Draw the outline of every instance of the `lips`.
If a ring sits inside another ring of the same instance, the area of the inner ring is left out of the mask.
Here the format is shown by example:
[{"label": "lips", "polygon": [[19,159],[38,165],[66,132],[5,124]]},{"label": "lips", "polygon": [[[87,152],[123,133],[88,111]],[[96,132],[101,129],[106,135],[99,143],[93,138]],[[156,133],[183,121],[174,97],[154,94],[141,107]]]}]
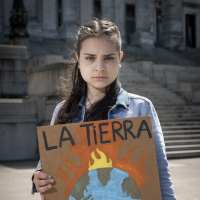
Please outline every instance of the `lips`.
[{"label": "lips", "polygon": [[106,79],[106,77],[102,76],[96,76],[93,78],[100,80]]}]

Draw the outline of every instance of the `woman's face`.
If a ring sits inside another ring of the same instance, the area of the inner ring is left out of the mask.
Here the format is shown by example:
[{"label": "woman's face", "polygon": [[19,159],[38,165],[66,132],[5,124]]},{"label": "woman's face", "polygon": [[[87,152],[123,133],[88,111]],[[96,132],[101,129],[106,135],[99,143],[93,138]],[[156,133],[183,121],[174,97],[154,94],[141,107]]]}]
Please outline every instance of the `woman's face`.
[{"label": "woman's face", "polygon": [[104,38],[99,38],[91,37],[93,38],[88,38],[83,41],[81,45],[80,55],[79,58],[77,54],[76,53],[76,57],[79,63],[79,66],[80,72],[84,80],[87,82],[88,88],[104,89],[113,82],[116,78],[119,72],[120,67],[121,67],[120,63],[121,59],[123,56],[123,52],[120,53],[120,56],[115,44],[108,40]]}]

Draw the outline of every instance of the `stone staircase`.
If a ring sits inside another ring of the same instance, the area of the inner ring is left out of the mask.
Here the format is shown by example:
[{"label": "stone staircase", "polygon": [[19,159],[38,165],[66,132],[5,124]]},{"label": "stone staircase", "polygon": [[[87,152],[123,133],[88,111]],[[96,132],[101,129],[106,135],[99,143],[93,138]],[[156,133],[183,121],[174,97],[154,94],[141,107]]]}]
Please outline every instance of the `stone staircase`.
[{"label": "stone staircase", "polygon": [[200,156],[200,105],[188,103],[185,99],[176,93],[173,92],[169,89],[153,81],[139,72],[130,67],[127,63],[122,63],[122,67],[121,69],[119,78],[123,88],[127,91],[136,94],[143,96],[151,100],[154,105],[159,117],[163,131],[166,148],[167,158],[180,158],[193,157]]}]

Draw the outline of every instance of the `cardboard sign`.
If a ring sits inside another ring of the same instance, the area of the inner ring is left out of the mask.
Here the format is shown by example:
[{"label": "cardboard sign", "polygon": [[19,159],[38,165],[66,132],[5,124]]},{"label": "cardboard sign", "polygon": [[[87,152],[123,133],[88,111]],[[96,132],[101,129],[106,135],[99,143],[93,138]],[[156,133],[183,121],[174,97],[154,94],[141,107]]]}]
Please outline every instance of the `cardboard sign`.
[{"label": "cardboard sign", "polygon": [[88,199],[101,200],[99,199],[126,200],[134,200],[138,199],[147,200],[161,200],[161,196],[156,157],[154,143],[151,121],[151,119],[148,115],[147,117],[140,117],[121,119],[108,120],[89,122],[59,125],[38,127],[38,135],[41,166],[41,171],[51,175],[55,182],[51,190],[45,193],[45,200],[62,200],[67,199],[71,200]]}]

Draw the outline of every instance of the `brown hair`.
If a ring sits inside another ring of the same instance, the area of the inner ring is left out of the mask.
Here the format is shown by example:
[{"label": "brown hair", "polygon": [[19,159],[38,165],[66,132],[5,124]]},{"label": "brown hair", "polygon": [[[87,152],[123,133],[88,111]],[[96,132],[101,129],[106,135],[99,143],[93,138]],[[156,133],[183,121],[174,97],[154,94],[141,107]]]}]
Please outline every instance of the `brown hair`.
[{"label": "brown hair", "polygon": [[[65,101],[58,113],[54,124],[62,124],[69,123],[79,115],[79,108],[78,104],[83,96],[86,96],[87,92],[87,84],[82,77],[80,71],[78,67],[78,62],[77,60],[73,67],[72,75],[71,79],[72,83],[72,87],[71,92],[63,96]],[[117,26],[113,23],[106,20],[100,20],[95,17],[92,21],[80,27],[77,36],[77,41],[75,46],[78,56],[80,56],[81,45],[84,40],[91,37],[104,37],[115,43],[120,55],[122,44],[121,35],[119,30]],[[106,95],[102,99],[95,103],[88,109],[87,114],[85,121],[92,121],[108,119],[108,112],[113,105],[115,105],[116,100],[119,90],[119,83],[117,77],[110,85],[106,87]]]}]

